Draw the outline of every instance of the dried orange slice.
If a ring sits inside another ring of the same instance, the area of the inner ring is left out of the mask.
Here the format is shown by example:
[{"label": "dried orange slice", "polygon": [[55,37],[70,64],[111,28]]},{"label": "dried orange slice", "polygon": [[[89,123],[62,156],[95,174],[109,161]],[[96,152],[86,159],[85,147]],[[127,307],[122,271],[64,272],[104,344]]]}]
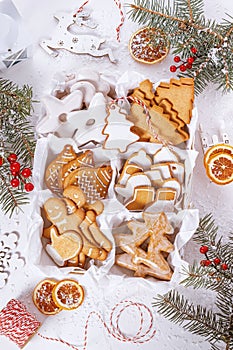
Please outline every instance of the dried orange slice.
[{"label": "dried orange slice", "polygon": [[46,279],[42,281],[35,287],[33,294],[33,300],[35,305],[38,309],[38,310],[44,314],[48,315],[52,315],[56,314],[62,310],[58,305],[56,305],[54,301],[52,296],[52,292],[57,283],[57,281],[48,279]]},{"label": "dried orange slice", "polygon": [[57,283],[53,290],[52,295],[53,295],[53,299],[57,306],[65,310],[71,310],[75,309],[79,307],[83,301],[84,297],[84,291],[82,287],[77,281],[65,279]]},{"label": "dried orange slice", "polygon": [[221,153],[225,153],[229,154],[233,156],[233,147],[231,145],[225,144],[218,144],[209,148],[205,154],[204,159],[204,161],[205,167],[208,163],[210,158],[215,155]]},{"label": "dried orange slice", "polygon": [[[164,46],[164,38],[165,38],[164,34],[158,29],[146,27],[141,29],[140,29],[133,34],[130,39],[129,44],[129,50],[131,55],[136,61],[148,64],[153,64],[159,62],[164,59],[167,55],[169,51],[168,47]],[[152,37],[157,35],[160,36],[162,40],[161,41],[161,45],[155,46],[151,43]]]},{"label": "dried orange slice", "polygon": [[210,158],[206,167],[207,174],[210,179],[217,184],[223,185],[228,184],[233,181],[233,156],[227,153],[217,153]]}]

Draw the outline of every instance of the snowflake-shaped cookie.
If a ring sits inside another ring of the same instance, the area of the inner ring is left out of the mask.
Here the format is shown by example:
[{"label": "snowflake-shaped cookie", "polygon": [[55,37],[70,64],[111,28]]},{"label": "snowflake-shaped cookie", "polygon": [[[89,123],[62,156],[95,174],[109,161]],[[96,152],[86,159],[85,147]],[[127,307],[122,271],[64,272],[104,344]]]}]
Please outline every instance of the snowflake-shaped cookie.
[{"label": "snowflake-shaped cookie", "polygon": [[0,289],[4,287],[6,284],[11,273],[12,272],[23,267],[25,263],[24,259],[20,256],[20,253],[15,251],[18,245],[18,241],[19,237],[17,233],[15,232],[10,232],[12,233],[8,233],[0,234]]}]

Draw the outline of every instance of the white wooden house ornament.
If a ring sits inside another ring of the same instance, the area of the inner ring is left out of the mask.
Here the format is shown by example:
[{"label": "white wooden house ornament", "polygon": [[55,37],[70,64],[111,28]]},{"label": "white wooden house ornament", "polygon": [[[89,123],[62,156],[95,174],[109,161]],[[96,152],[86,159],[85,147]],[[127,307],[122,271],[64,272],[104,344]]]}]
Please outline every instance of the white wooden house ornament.
[{"label": "white wooden house ornament", "polygon": [[69,13],[63,12],[59,12],[54,16],[58,21],[57,26],[51,38],[49,39],[43,39],[40,43],[41,47],[49,54],[54,56],[58,56],[58,51],[63,49],[75,54],[88,54],[95,57],[101,57],[107,55],[111,62],[115,63],[116,61],[110,48],[100,48],[101,44],[105,43],[105,39],[97,36],[93,34],[88,34],[81,31],[79,32],[80,27],[85,27],[91,30],[96,29],[96,25],[89,19],[90,14],[85,11],[81,11],[81,12],[74,15],[74,12]]}]

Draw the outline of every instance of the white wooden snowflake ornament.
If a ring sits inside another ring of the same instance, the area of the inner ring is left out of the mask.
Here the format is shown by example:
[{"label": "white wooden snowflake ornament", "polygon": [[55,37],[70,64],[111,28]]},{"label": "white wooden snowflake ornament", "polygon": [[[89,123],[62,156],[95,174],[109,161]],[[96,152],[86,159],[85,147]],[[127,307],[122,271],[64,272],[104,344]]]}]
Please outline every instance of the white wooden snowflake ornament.
[{"label": "white wooden snowflake ornament", "polygon": [[20,256],[19,252],[14,251],[18,245],[18,234],[15,232],[10,232],[12,233],[8,233],[0,234],[0,289],[4,287],[6,284],[11,273],[15,270],[19,269],[23,267],[25,263],[24,259]]},{"label": "white wooden snowflake ornament", "polygon": [[[115,63],[116,61],[110,48],[100,49],[100,45],[104,43],[106,40],[95,35],[88,34],[82,33],[84,32],[74,34],[72,29],[74,25],[81,26],[88,26],[86,21],[87,17],[87,13],[84,17],[81,12],[74,17],[74,12],[68,13],[64,12],[60,12],[54,16],[58,21],[57,27],[53,34],[51,39],[43,39],[40,43],[41,47],[49,54],[57,56],[59,54],[55,51],[63,49],[71,52],[77,54],[88,54],[95,57],[101,57],[107,55],[111,62]],[[89,29],[94,29],[94,26],[89,26]]]},{"label": "white wooden snowflake ornament", "polygon": [[139,139],[138,135],[131,132],[130,129],[133,125],[133,123],[126,119],[127,114],[122,112],[121,108],[115,104],[110,106],[107,118],[106,119],[106,124],[103,130],[103,134],[106,135],[104,146],[105,149],[116,149],[122,153],[126,151],[129,145],[135,142]]}]

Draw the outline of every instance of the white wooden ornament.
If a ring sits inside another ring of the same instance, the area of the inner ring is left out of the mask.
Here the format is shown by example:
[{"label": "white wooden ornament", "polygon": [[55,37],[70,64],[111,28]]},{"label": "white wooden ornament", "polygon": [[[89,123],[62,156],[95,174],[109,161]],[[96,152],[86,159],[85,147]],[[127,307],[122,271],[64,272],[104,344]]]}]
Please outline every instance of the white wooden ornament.
[{"label": "white wooden ornament", "polygon": [[[74,18],[74,12],[68,13],[64,12],[60,12],[54,16],[58,20],[58,24],[56,30],[55,30],[51,39],[43,39],[40,43],[41,47],[49,54],[56,56],[58,55],[57,50],[63,49],[71,52],[77,54],[88,54],[95,57],[101,57],[107,55],[111,62],[115,63],[116,60],[111,49],[109,48],[100,49],[100,45],[104,43],[106,40],[95,35],[88,34],[82,33],[78,33],[74,34],[72,31],[73,25],[81,26],[85,25],[85,17],[82,16],[82,12],[77,14]],[[95,29],[93,28],[89,27],[91,29]]]},{"label": "white wooden ornament", "polygon": [[122,153],[126,151],[129,145],[135,142],[139,139],[139,136],[131,132],[130,129],[134,124],[126,119],[127,114],[123,113],[120,107],[114,104],[109,108],[107,119],[106,117],[106,124],[103,130],[103,134],[106,136],[103,148],[112,150],[115,149]]},{"label": "white wooden ornament", "polygon": [[199,124],[199,132],[202,146],[203,152],[204,153],[206,152],[208,148],[212,147],[213,145],[222,144],[230,144],[230,140],[226,130],[225,122],[222,120],[218,131],[218,135],[213,135],[210,137],[203,129],[203,128],[202,124]]},{"label": "white wooden ornament", "polygon": [[18,233],[14,232],[10,232],[12,233],[8,233],[0,234],[0,289],[4,287],[6,285],[10,275],[12,272],[23,267],[25,264],[25,260],[21,257],[19,252],[15,251],[18,245],[19,236]]}]

